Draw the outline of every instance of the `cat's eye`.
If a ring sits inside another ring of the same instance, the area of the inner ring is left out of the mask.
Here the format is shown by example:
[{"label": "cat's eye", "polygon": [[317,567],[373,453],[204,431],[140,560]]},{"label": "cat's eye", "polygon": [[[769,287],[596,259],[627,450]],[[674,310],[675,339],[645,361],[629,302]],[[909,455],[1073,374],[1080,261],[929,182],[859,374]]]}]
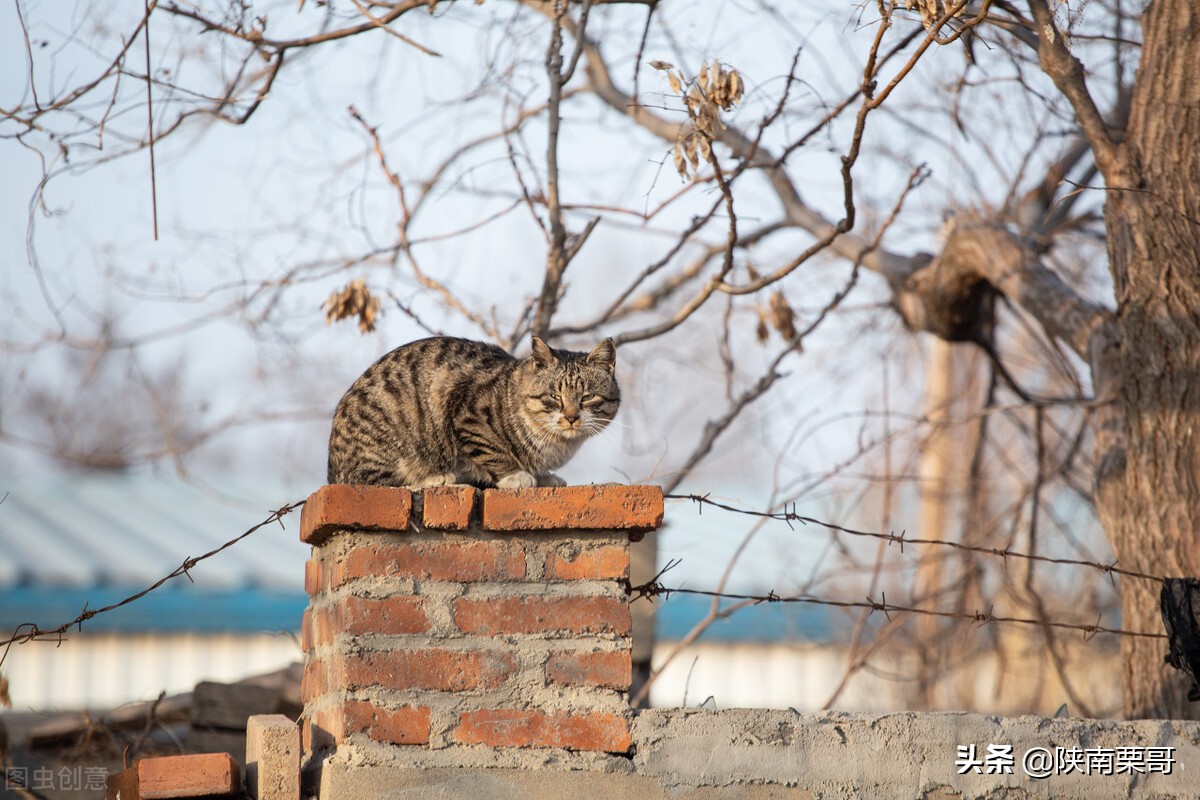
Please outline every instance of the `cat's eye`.
[{"label": "cat's eye", "polygon": [[603,402],[604,398],[596,394],[589,393],[584,395],[581,402],[585,405],[597,405]]}]

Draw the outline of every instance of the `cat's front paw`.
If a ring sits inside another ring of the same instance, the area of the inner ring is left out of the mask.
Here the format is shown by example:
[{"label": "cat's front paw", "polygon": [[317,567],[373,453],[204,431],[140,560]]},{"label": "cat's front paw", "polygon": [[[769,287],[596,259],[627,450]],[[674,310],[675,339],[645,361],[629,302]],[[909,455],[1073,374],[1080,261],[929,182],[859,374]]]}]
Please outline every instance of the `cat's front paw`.
[{"label": "cat's front paw", "polygon": [[561,487],[567,485],[567,481],[555,474],[547,474],[539,479],[538,485],[545,487]]},{"label": "cat's front paw", "polygon": [[429,476],[413,484],[408,488],[417,489],[453,485],[458,482],[457,476],[453,473],[443,473]]},{"label": "cat's front paw", "polygon": [[519,471],[508,475],[497,481],[496,487],[502,489],[513,489],[530,488],[538,485],[536,478],[530,473],[523,471]]}]

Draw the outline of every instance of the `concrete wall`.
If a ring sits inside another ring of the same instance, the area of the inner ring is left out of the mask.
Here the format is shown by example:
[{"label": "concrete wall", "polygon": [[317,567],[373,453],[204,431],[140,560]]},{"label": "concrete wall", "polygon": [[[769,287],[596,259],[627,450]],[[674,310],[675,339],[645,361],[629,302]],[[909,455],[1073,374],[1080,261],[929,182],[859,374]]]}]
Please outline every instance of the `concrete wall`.
[{"label": "concrete wall", "polygon": [[624,703],[630,677],[630,621],[625,591],[630,534],[660,523],[663,497],[656,487],[573,487],[504,491],[447,487],[415,498],[404,489],[332,486],[321,490],[306,504],[301,536],[315,547],[305,577],[312,602],[302,624],[306,664],[302,726],[306,785],[324,800],[371,798],[675,798],[1089,798],[1200,798],[1200,722],[1124,722],[951,714],[798,713],[790,711],[661,709],[634,716]]},{"label": "concrete wall", "polygon": [[[366,764],[352,757],[326,763],[319,788],[322,800],[426,798],[485,798],[496,800],[603,796],[607,800],[656,800],[660,798],[896,798],[1054,798],[1092,800],[1111,798],[1195,798],[1200,796],[1200,723],[1159,721],[1124,722],[1034,717],[1000,718],[974,714],[903,713],[879,715],[832,712],[808,714],[762,710],[705,711],[670,709],[644,712],[634,721],[631,758],[605,756],[586,762],[528,750],[466,766],[450,766],[436,758],[399,759],[410,763]],[[1011,748],[1012,760],[989,756],[989,744]],[[977,773],[958,748],[973,746],[980,766]],[[1035,758],[1049,757],[1046,768]],[[1068,772],[1067,761],[1079,764]]]}]

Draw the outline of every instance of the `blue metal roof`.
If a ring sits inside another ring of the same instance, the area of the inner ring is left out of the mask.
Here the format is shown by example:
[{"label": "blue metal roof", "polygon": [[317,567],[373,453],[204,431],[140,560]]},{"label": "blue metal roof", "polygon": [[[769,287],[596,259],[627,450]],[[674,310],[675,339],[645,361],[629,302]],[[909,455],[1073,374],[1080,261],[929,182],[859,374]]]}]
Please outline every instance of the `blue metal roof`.
[{"label": "blue metal roof", "polygon": [[[175,478],[152,475],[116,475],[83,473],[0,482],[0,610],[0,630],[10,630],[26,622],[50,629],[76,617],[85,606],[96,610],[144,589],[179,567],[185,560],[215,549],[269,516],[271,510],[303,497],[282,496],[236,502]],[[235,631],[296,629],[307,599],[303,589],[303,565],[310,551],[298,538],[299,512],[262,528],[225,552],[198,564],[186,577],[181,577],[131,604],[85,622],[84,631]]]},{"label": "blue metal roof", "polygon": [[[204,633],[297,631],[308,599],[303,590],[240,589],[229,591],[208,591],[194,588],[183,578],[181,584],[169,584],[129,604],[86,621],[81,628],[86,632],[159,633],[197,632]],[[103,608],[130,596],[137,588],[97,587],[86,589],[58,587],[18,587],[0,590],[0,631],[15,631],[18,626],[34,623],[44,630],[53,629],[78,616],[82,610]]]},{"label": "blue metal roof", "polygon": [[[728,617],[714,621],[704,632],[701,642],[763,642],[786,641],[828,642],[835,640],[835,629],[844,641],[845,635],[844,627],[847,623],[846,618],[825,607],[804,604],[762,603],[741,608]],[[688,634],[696,624],[706,617],[711,607],[711,598],[677,593],[655,600],[657,619],[657,639],[664,641],[678,641]]]}]

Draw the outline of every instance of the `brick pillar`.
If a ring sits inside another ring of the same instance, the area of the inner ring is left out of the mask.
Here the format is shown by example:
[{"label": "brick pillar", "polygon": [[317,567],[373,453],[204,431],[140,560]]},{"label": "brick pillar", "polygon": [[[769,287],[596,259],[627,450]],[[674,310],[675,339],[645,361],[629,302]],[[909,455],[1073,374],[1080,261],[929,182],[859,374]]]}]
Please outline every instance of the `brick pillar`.
[{"label": "brick pillar", "polygon": [[383,763],[437,751],[439,765],[457,764],[455,754],[478,756],[480,749],[547,748],[620,754],[629,751],[631,717],[626,695],[630,680],[631,619],[628,602],[629,540],[662,523],[662,491],[656,486],[595,486],[477,491],[469,487],[441,487],[414,494],[402,488],[332,485],[316,491],[304,506],[300,538],[314,547],[304,578],[311,603],[303,618],[302,643],[305,653],[303,743],[305,756],[318,762],[336,753],[360,763]]}]

